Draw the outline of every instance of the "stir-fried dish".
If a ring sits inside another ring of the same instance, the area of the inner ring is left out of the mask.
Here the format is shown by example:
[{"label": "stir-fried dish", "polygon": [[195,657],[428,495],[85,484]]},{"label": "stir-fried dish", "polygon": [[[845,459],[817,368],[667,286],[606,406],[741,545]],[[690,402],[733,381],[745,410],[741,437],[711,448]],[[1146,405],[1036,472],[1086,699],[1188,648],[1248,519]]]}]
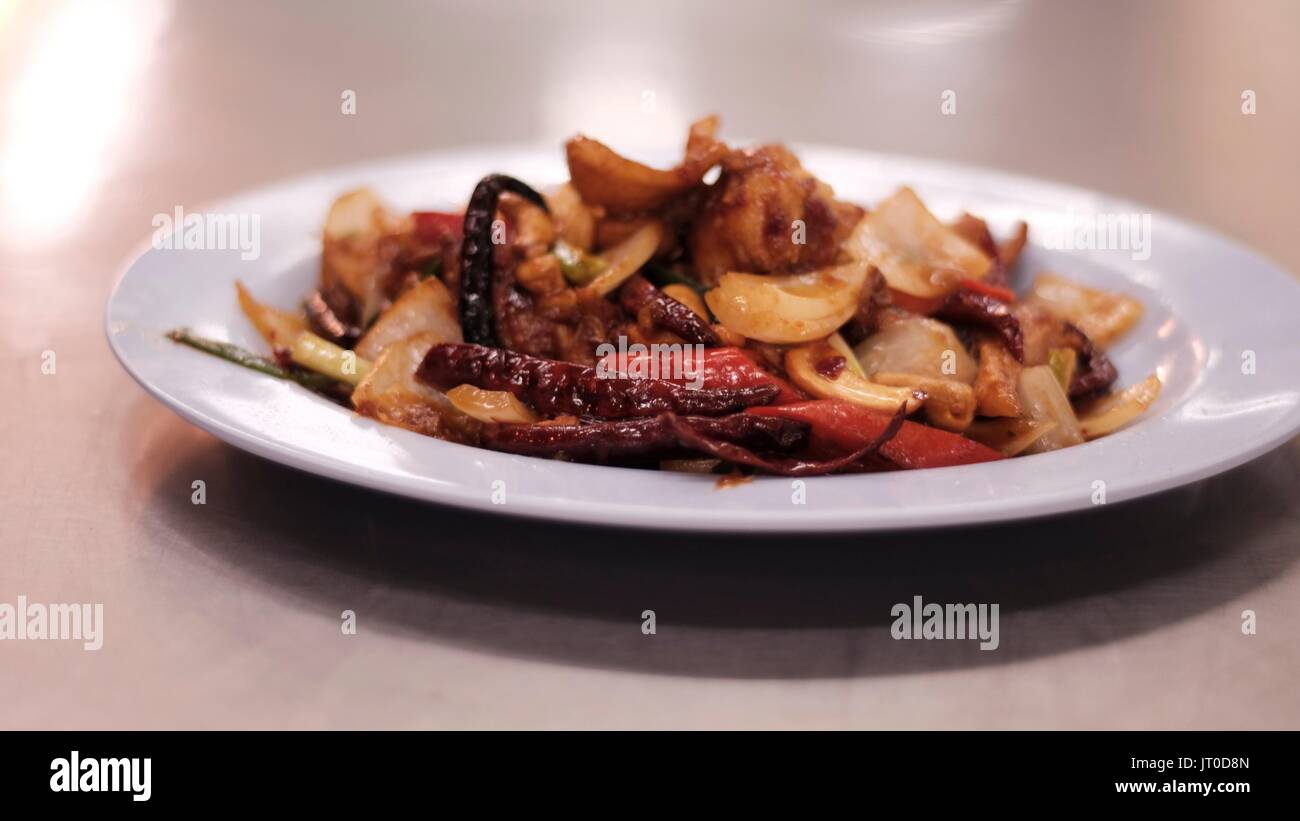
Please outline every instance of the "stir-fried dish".
[{"label": "stir-fried dish", "polygon": [[718,139],[716,117],[692,125],[681,164],[663,171],[626,159],[598,141],[579,136],[565,144],[570,181],[541,192],[516,178],[494,174],[477,183],[463,212],[392,213],[368,189],[349,192],[334,203],[325,222],[319,286],[296,311],[265,305],[238,284],[238,302],[273,354],[269,358],[178,330],[172,338],[318,392],[379,421],[457,443],[535,457],[700,472],[755,472],[793,476],[962,465],[1055,450],[1109,434],[1139,416],[1157,397],[1161,381],[1154,375],[1120,391],[1107,349],[1138,321],[1143,306],[1130,296],[1100,291],[1043,271],[1020,296],[1009,285],[1028,235],[1023,222],[998,241],[981,218],[966,214],[946,225],[907,187],[870,207],[841,200],[782,145],[735,149]]}]

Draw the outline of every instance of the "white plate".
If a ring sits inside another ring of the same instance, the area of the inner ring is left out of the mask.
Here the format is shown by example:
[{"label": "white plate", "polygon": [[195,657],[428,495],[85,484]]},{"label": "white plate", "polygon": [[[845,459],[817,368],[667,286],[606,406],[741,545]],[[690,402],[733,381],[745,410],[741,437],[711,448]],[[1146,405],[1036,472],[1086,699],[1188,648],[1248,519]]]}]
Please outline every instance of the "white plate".
[{"label": "white plate", "polygon": [[[712,477],[581,465],[496,453],[435,440],[362,418],[291,385],[166,341],[163,332],[181,325],[261,351],[261,342],[237,308],[233,281],[240,277],[260,299],[293,306],[317,279],[320,224],[333,197],[350,188],[367,184],[397,208],[452,208],[461,206],[477,179],[496,170],[541,186],[566,178],[559,150],[507,148],[437,155],[347,168],[274,185],[204,209],[206,213],[257,215],[260,219],[260,257],[244,262],[238,250],[145,250],[129,265],[108,301],[106,320],[109,344],[139,384],[186,419],[239,448],[323,476],[420,499],[514,515],[634,527],[737,531],[815,531],[914,528],[1016,519],[1094,507],[1101,481],[1108,505],[1191,482],[1234,467],[1284,442],[1300,429],[1300,354],[1295,323],[1300,315],[1300,285],[1282,269],[1219,235],[1164,214],[1084,190],[1004,174],[906,158],[812,146],[795,146],[806,165],[845,198],[872,204],[901,184],[911,185],[942,219],[966,210],[985,217],[999,237],[1019,218],[1029,222],[1031,244],[1020,264],[1018,286],[1044,267],[1084,282],[1133,293],[1147,306],[1143,321],[1111,352],[1125,386],[1158,369],[1166,383],[1157,403],[1135,426],[1076,448],[988,464],[909,472],[810,478],[799,488],[788,478],[761,477],[747,484],[718,490]],[[1041,241],[1077,218],[1097,214],[1151,213],[1150,259],[1136,260],[1130,251],[1047,251]],[[1253,355],[1253,374],[1242,362]]]}]

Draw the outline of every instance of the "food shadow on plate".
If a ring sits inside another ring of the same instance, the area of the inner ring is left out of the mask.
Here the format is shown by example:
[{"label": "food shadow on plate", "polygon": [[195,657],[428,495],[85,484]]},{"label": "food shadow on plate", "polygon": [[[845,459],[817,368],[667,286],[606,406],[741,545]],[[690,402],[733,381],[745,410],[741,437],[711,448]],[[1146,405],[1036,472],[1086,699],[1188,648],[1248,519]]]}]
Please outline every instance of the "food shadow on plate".
[{"label": "food shadow on plate", "polygon": [[[290,599],[333,619],[353,606],[372,628],[495,654],[594,667],[688,676],[751,678],[859,677],[1012,663],[1139,635],[1220,606],[1280,576],[1300,553],[1300,545],[1257,538],[1257,530],[1300,515],[1293,501],[1300,490],[1300,439],[1222,476],[1159,495],[1080,514],[985,527],[877,534],[754,536],[652,532],[566,525],[456,510],[367,491],[275,465],[199,433],[155,406],[139,410],[152,430],[136,468],[147,480],[150,537],[170,550],[193,550],[204,563],[225,563],[241,582],[266,595]],[[918,596],[926,603],[999,604],[999,648],[981,652],[978,641],[897,641],[891,637],[892,608]],[[189,487],[194,476],[209,477],[205,522],[197,528]],[[655,612],[655,635],[641,632],[646,609]]]}]

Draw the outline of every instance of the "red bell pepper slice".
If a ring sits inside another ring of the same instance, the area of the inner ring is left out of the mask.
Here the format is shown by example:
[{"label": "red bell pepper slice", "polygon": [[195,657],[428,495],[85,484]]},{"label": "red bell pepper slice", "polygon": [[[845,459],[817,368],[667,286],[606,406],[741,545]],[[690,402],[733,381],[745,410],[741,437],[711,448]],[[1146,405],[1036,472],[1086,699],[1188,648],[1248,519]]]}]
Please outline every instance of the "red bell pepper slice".
[{"label": "red bell pepper slice", "polygon": [[968,290],[983,294],[1004,303],[1012,303],[1016,301],[1015,292],[1007,288],[995,285],[979,280],[964,278],[958,281],[959,289]]},{"label": "red bell pepper slice", "polygon": [[438,243],[448,233],[459,240],[463,233],[464,214],[426,211],[412,213],[415,234],[422,240],[434,244]]},{"label": "red bell pepper slice", "polygon": [[[772,416],[805,422],[811,426],[810,436],[812,449],[824,452],[849,452],[862,448],[881,434],[892,420],[890,415],[840,400],[812,400],[792,404],[748,408],[743,412],[759,415]],[[998,451],[954,433],[911,421],[905,421],[897,434],[882,446],[880,453],[892,463],[904,469],[919,469],[971,464],[1004,459]]]}]

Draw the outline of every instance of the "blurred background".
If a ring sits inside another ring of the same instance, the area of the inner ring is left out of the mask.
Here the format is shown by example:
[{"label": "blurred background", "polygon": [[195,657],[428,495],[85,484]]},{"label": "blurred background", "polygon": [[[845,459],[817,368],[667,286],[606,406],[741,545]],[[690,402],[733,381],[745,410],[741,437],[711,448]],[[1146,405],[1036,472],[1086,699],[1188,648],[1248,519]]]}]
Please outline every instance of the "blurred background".
[{"label": "blurred background", "polygon": [[[116,366],[103,339],[101,312],[115,275],[151,230],[151,217],[307,171],[362,159],[490,142],[559,142],[580,129],[619,148],[680,142],[691,119],[717,111],[727,136],[829,143],[989,166],[1099,189],[1207,224],[1300,271],[1300,242],[1294,224],[1300,189],[1300,4],[1286,0],[863,2],[336,2],[0,0],[0,284],[0,336],[12,399],[3,411],[7,459],[0,476],[0,597],[106,603],[108,638],[99,654],[34,642],[0,645],[0,726],[1074,726],[1300,726],[1300,648],[1280,627],[1300,619],[1300,454],[1295,443],[1233,473],[1172,494],[1071,521],[894,537],[754,541],[653,536],[503,522],[362,493],[256,461],[189,427],[146,397]],[[924,588],[928,600],[1005,602],[1000,653],[880,642],[888,605]],[[221,489],[197,519],[187,499],[194,474]],[[639,634],[639,611],[660,602],[660,633],[651,645]],[[1243,607],[1269,614],[1259,635],[1244,640],[1238,628]],[[358,637],[340,638],[337,613],[346,606],[362,613]],[[44,350],[58,352],[58,378],[40,375]],[[940,115],[941,94],[956,92],[956,115]],[[340,114],[343,91],[356,92],[356,115]]]}]

